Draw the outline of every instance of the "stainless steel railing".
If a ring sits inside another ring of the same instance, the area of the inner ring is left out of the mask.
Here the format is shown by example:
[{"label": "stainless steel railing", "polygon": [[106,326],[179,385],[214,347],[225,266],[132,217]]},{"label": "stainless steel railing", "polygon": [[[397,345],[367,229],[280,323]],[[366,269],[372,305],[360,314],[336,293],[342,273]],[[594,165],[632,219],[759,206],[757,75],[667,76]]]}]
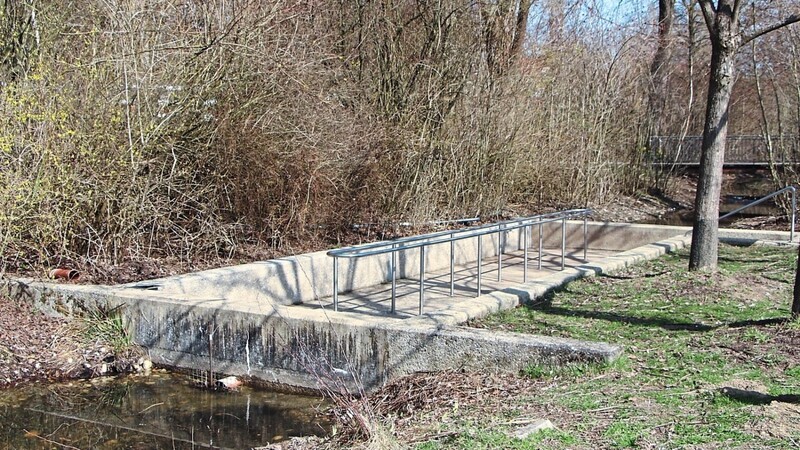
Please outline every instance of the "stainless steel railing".
[{"label": "stainless steel railing", "polygon": [[573,209],[554,213],[545,214],[456,230],[450,230],[331,250],[327,254],[333,257],[333,303],[334,311],[338,311],[339,277],[339,258],[353,259],[363,257],[390,253],[391,305],[391,313],[396,313],[396,302],[397,256],[398,252],[416,248],[420,248],[419,277],[419,314],[423,313],[425,285],[425,265],[426,247],[437,244],[450,243],[450,297],[454,294],[455,241],[477,237],[477,257],[476,296],[481,296],[481,282],[483,249],[482,238],[486,235],[498,234],[498,243],[497,280],[502,281],[504,237],[507,232],[516,229],[523,229],[523,283],[528,281],[528,257],[529,237],[533,226],[538,226],[539,232],[538,259],[538,268],[541,269],[543,241],[542,226],[547,223],[561,221],[561,270],[565,268],[566,240],[566,220],[583,216],[583,260],[587,258],[587,216],[591,213],[591,209]]},{"label": "stainless steel railing", "polygon": [[790,185],[745,205],[742,206],[720,217],[719,220],[722,220],[738,213],[750,207],[755,206],[775,197],[776,196],[786,192],[791,192],[791,210],[790,219],[791,223],[790,236],[789,242],[793,241],[795,229],[796,211],[796,193],[797,189],[793,186]]}]

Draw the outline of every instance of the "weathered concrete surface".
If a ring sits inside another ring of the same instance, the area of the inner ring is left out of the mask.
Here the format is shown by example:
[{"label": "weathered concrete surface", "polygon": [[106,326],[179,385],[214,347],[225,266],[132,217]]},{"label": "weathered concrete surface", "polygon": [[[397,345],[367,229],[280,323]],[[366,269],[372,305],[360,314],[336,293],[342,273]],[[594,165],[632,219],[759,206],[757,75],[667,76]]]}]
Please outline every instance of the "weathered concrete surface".
[{"label": "weathered concrete surface", "polygon": [[[129,289],[145,291],[151,298],[220,299],[230,300],[243,298],[265,300],[284,305],[314,302],[332,295],[332,258],[322,251],[271,260],[209,270],[183,275],[125,285]],[[619,252],[688,232],[686,228],[613,223],[588,222],[588,248]],[[340,293],[385,283],[390,280],[390,256],[386,254],[354,259],[340,258]],[[419,249],[409,249],[398,254],[398,278],[416,278],[419,274]],[[431,272],[449,267],[449,243],[430,245],[426,253],[426,270]],[[477,260],[477,237],[456,242],[455,263],[460,266]],[[583,221],[567,221],[567,245],[572,251],[583,246]],[[544,248],[558,249],[561,245],[561,222],[543,225]],[[523,241],[519,230],[511,230],[502,237],[503,252],[509,252],[521,249]],[[483,236],[482,254],[484,259],[496,256],[501,241],[497,235]],[[538,245],[538,227],[532,227],[531,246]]]},{"label": "weathered concrete surface", "polygon": [[[223,374],[248,375],[267,382],[316,389],[330,383],[346,385],[352,389],[372,389],[395,377],[409,373],[456,367],[475,369],[516,371],[532,363],[560,363],[571,361],[611,361],[621,353],[620,346],[474,329],[458,326],[468,320],[519,305],[579,277],[610,272],[689,244],[688,228],[673,227],[619,226],[615,224],[597,224],[591,241],[600,246],[621,246],[620,251],[600,256],[585,263],[573,261],[564,271],[543,272],[527,283],[512,282],[481,297],[463,296],[445,305],[430,305],[425,314],[406,318],[331,311],[328,300],[319,295],[330,281],[330,258],[320,253],[289,258],[116,287],[67,285],[22,281],[5,283],[11,296],[27,299],[47,311],[68,314],[100,307],[121,314],[135,341],[147,349],[155,363],[188,369],[209,370]],[[353,287],[372,280],[385,280],[383,261],[363,267],[373,267],[372,275],[353,275]],[[635,243],[650,238],[658,242],[625,249],[624,243]],[[737,239],[757,239],[760,235],[744,236],[735,231],[729,235]],[[274,295],[287,295],[291,300],[275,301]],[[617,236],[613,239],[598,233],[603,229]],[[561,240],[559,227],[549,239]],[[310,308],[297,301],[314,302],[318,307]],[[623,234],[624,229],[633,230],[630,239]],[[582,221],[570,225],[583,228]]]},{"label": "weathered concrete surface", "polygon": [[376,322],[374,317],[349,313],[336,313],[323,309],[301,309],[279,305],[264,304],[259,307],[221,300],[196,302],[126,297],[118,293],[104,297],[90,294],[81,286],[68,286],[58,289],[36,283],[17,283],[14,292],[44,303],[50,310],[75,312],[99,307],[119,311],[136,342],[147,349],[155,364],[253,377],[265,382],[314,389],[324,388],[320,383],[342,383],[352,390],[370,390],[395,377],[419,371],[429,371],[455,367],[511,371],[517,371],[532,363],[560,364],[571,361],[609,361],[617,357],[621,349],[612,345],[448,326],[434,319],[412,323],[401,319],[383,318]]}]

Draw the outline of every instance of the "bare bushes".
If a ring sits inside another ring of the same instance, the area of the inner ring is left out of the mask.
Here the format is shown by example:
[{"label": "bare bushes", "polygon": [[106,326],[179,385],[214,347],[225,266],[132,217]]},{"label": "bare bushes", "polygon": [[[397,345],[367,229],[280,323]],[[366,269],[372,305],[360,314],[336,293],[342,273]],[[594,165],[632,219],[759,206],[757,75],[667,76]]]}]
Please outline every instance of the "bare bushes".
[{"label": "bare bushes", "polygon": [[85,3],[70,11],[48,10],[42,12],[52,32],[43,38],[42,57],[31,77],[8,84],[4,90],[2,117],[4,124],[2,166],[3,242],[6,258],[45,261],[64,253],[117,262],[126,257],[172,255],[187,259],[203,255],[229,256],[243,239],[271,238],[279,246],[284,236],[296,237],[328,219],[350,218],[359,205],[349,193],[348,175],[369,164],[380,135],[359,124],[358,113],[344,109],[334,86],[338,58],[319,50],[305,11],[290,4],[262,6],[257,2],[224,6],[165,1],[153,3]]},{"label": "bare bushes", "polygon": [[642,137],[646,106],[645,85],[647,65],[643,58],[642,42],[634,32],[605,35],[599,32],[588,33],[594,40],[583,38],[577,30],[566,29],[562,37],[551,41],[521,67],[519,75],[522,79],[517,85],[523,94],[515,96],[516,103],[505,119],[519,124],[518,136],[512,144],[526,148],[527,156],[520,159],[522,175],[514,190],[520,202],[572,206],[602,204],[620,193],[633,191],[639,186],[642,171],[635,165],[642,151],[638,145]]},{"label": "bare bushes", "polygon": [[84,0],[64,9],[56,2],[37,2],[36,26],[12,28],[24,34],[30,69],[5,77],[0,100],[0,228],[4,260],[50,264],[62,256],[109,262],[148,256],[172,256],[186,261],[231,256],[244,244],[267,245],[280,253],[305,238],[335,240],[352,222],[409,220],[495,213],[513,201],[531,206],[552,202],[580,204],[599,200],[621,186],[623,177],[615,165],[635,132],[639,98],[634,91],[638,63],[624,43],[609,58],[600,45],[538,43],[523,51],[519,11],[511,2],[476,5],[458,0],[438,2],[178,2],[174,0],[111,2]]}]

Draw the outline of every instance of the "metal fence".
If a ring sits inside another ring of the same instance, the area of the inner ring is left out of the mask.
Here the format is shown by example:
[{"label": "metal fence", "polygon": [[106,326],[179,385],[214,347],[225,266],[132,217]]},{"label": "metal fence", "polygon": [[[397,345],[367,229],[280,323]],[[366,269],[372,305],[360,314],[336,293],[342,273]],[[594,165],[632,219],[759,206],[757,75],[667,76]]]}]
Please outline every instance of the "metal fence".
[{"label": "metal fence", "polygon": [[502,281],[503,253],[504,244],[502,236],[510,230],[522,230],[523,245],[523,282],[527,282],[528,273],[529,247],[532,240],[532,228],[538,226],[538,268],[541,270],[543,241],[542,226],[547,223],[561,221],[561,270],[565,268],[566,240],[566,220],[583,216],[583,249],[585,262],[587,249],[587,216],[591,213],[591,209],[575,209],[517,219],[456,230],[450,230],[414,236],[393,240],[331,250],[327,254],[333,258],[333,309],[338,312],[339,276],[339,258],[357,258],[390,253],[391,312],[396,313],[397,254],[412,249],[420,249],[419,274],[419,314],[423,313],[425,285],[425,267],[426,249],[432,245],[450,243],[450,297],[454,294],[455,241],[477,238],[477,255],[476,296],[481,295],[481,272],[483,253],[482,238],[488,235],[499,234],[497,270],[498,281]]},{"label": "metal fence", "polygon": [[[726,141],[725,158],[724,165],[728,166],[767,165],[771,162],[776,165],[794,165],[800,163],[800,136],[794,135],[771,136],[773,153],[770,159],[766,137],[758,135],[734,135],[728,137]],[[702,136],[652,136],[650,141],[648,158],[652,165],[663,166],[699,165],[702,146]]]}]

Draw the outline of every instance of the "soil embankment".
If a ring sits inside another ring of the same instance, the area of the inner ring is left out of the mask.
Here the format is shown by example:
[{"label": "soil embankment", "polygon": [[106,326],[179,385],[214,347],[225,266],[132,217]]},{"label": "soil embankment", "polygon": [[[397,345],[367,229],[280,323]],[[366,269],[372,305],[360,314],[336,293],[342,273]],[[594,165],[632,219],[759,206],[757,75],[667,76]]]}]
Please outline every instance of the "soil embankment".
[{"label": "soil embankment", "polygon": [[12,387],[25,383],[90,377],[145,369],[150,365],[132,349],[115,348],[107,341],[115,330],[108,318],[68,318],[49,317],[29,305],[12,300],[7,295],[0,295],[0,388]]}]

